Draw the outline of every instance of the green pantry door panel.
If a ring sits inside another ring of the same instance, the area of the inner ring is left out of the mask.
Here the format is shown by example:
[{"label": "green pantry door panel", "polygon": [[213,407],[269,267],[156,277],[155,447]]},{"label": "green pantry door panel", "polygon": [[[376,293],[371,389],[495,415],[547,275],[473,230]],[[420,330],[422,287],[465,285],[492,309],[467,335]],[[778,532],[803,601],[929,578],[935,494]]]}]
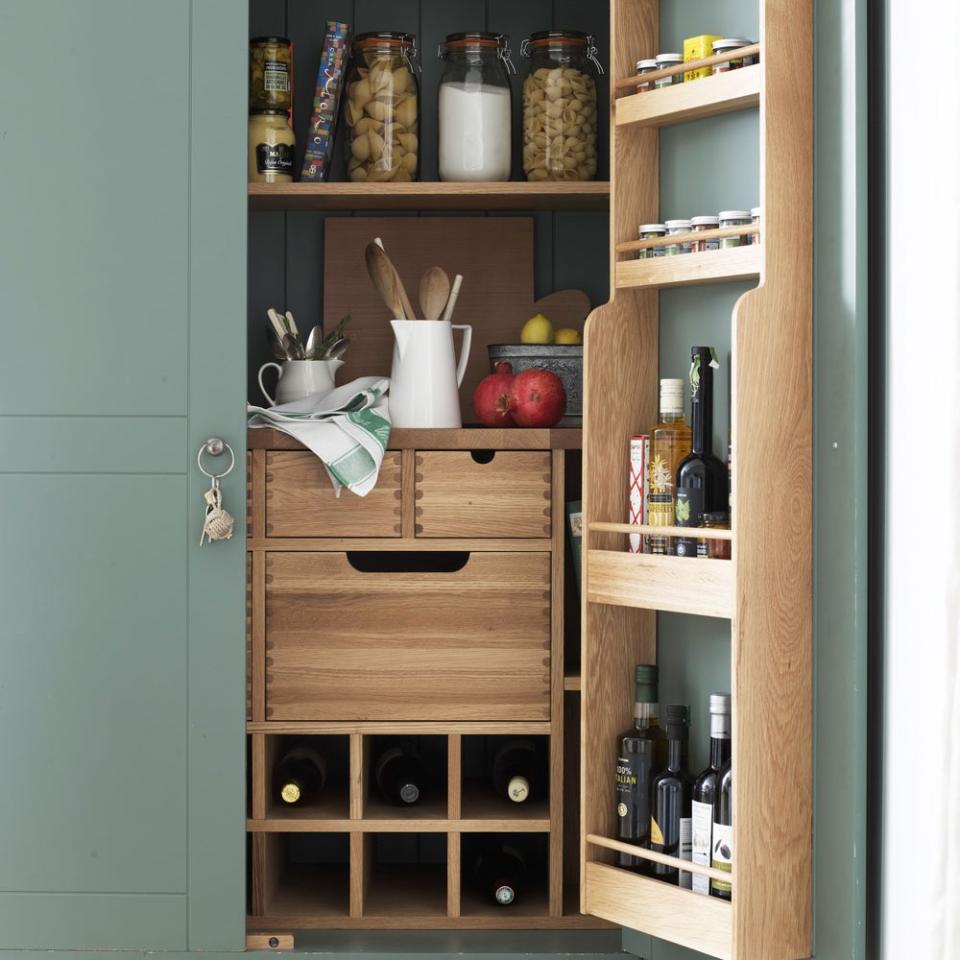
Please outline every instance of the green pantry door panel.
[{"label": "green pantry door panel", "polygon": [[[4,323],[0,371],[0,948],[238,949],[243,943],[243,538],[199,549],[203,482],[193,463],[201,438],[218,433],[243,452],[244,184],[246,5],[222,0],[6,0],[0,6],[0,277]],[[227,505],[243,516],[243,459],[226,485]]]}]

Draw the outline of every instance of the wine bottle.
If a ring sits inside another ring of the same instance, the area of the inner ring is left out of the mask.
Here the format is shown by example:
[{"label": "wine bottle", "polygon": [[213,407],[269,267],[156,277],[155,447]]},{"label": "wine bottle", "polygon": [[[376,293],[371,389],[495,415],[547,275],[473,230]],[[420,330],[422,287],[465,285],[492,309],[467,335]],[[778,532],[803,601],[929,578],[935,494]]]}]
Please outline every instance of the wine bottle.
[{"label": "wine bottle", "polygon": [[[691,451],[691,429],[684,419],[684,385],[682,379],[660,379],[660,422],[652,430],[649,474],[648,523],[653,526],[673,526],[675,517],[674,482],[678,466]],[[673,538],[651,535],[648,539],[649,552],[656,554],[673,554]]]},{"label": "wine bottle", "polygon": [[496,752],[492,760],[490,776],[496,793],[501,797],[517,803],[526,802],[532,798],[539,799],[546,794],[546,765],[543,758],[543,753],[531,739],[513,739],[503,744]]},{"label": "wine bottle", "polygon": [[[732,785],[732,760],[728,758],[720,772],[718,794],[714,803],[714,817],[711,853],[711,866],[715,869],[732,873],[733,848]],[[711,879],[711,895],[726,900],[730,900],[732,887],[729,882]]]},{"label": "wine bottle", "polygon": [[426,768],[412,746],[398,745],[389,748],[380,754],[375,764],[374,771],[375,780],[382,796],[391,803],[399,805],[412,805],[420,800],[426,784]]},{"label": "wine bottle", "polygon": [[[650,787],[654,772],[666,764],[666,738],[658,723],[657,666],[640,663],[635,669],[635,683],[634,728],[619,736],[616,775],[616,792],[619,839],[643,847],[648,847],[650,831]],[[619,862],[622,867],[639,872],[647,872],[647,861],[631,854],[619,853]]]},{"label": "wine bottle", "polygon": [[[711,857],[714,802],[718,793],[720,770],[729,759],[731,750],[730,729],[730,694],[711,694],[709,702],[710,720],[710,760],[708,766],[699,775],[694,783],[692,802],[692,862],[704,866],[711,866]],[[694,892],[703,895],[710,894],[710,881],[706,876],[693,875],[692,888]]]},{"label": "wine bottle", "polygon": [[323,792],[327,775],[326,762],[321,754],[308,746],[296,746],[287,751],[277,763],[274,769],[275,791],[285,805],[307,804],[313,802]]},{"label": "wine bottle", "polygon": [[[654,851],[685,860],[691,860],[691,800],[693,779],[687,768],[688,734],[688,707],[681,705],[668,705],[665,709],[665,726],[668,749],[667,766],[656,774],[651,784],[651,804],[650,847]],[[650,866],[650,874],[660,880],[689,889],[691,885],[691,874],[668,865],[652,862]]]},{"label": "wine bottle", "polygon": [[491,899],[499,906],[511,906],[521,894],[527,871],[526,860],[518,847],[508,842],[491,841],[485,844],[474,864],[474,876],[484,897]]},{"label": "wine bottle", "polygon": [[[718,366],[713,347],[692,347],[690,377],[692,404],[692,451],[677,467],[675,486],[675,508],[676,526],[699,527],[704,513],[728,510],[729,504],[727,472],[725,465],[712,453],[713,427],[713,369]],[[696,538],[676,538],[676,552],[677,556],[696,557],[697,542]]]}]

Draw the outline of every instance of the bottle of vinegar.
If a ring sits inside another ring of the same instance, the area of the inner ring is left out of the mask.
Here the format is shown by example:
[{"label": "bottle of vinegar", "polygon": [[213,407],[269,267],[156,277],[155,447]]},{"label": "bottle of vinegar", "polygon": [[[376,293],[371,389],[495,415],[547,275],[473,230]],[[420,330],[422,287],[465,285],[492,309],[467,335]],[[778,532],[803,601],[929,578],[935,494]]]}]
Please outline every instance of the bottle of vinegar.
[{"label": "bottle of vinegar", "polygon": [[[692,859],[695,864],[711,866],[711,857],[714,815],[714,803],[719,792],[720,772],[729,759],[731,751],[730,726],[730,694],[711,694],[709,703],[710,717],[710,762],[694,782],[692,804]],[[694,875],[692,879],[692,888],[695,893],[707,895],[710,889],[710,881],[706,877]]]},{"label": "bottle of vinegar", "polygon": [[[660,379],[660,421],[652,431],[651,440],[649,478],[648,523],[653,526],[673,526],[675,521],[675,508],[674,485],[677,467],[691,451],[691,430],[684,418],[684,381],[680,379]],[[673,538],[652,536],[648,538],[650,552],[656,554],[673,553]]]},{"label": "bottle of vinegar", "polygon": [[[675,513],[677,526],[699,527],[704,513],[726,511],[729,506],[728,482],[726,465],[712,453],[713,431],[713,369],[718,366],[713,347],[692,347],[690,377],[692,404],[692,451],[677,468]],[[678,556],[697,557],[697,538],[676,538],[676,552]]]},{"label": "bottle of vinegar", "polygon": [[[666,764],[666,738],[658,723],[658,671],[655,665],[636,665],[635,682],[634,728],[619,737],[616,777],[616,793],[618,820],[618,835],[621,840],[643,847],[649,847],[650,825],[650,788],[654,773]],[[627,853],[619,853],[620,866],[639,872],[647,872],[647,861]]]},{"label": "bottle of vinegar", "polygon": [[[668,747],[667,765],[654,777],[651,788],[651,808],[650,848],[655,851],[684,860],[691,860],[691,798],[693,779],[687,768],[688,740],[688,707],[681,705],[668,705],[665,709],[665,724]],[[691,885],[691,874],[668,865],[652,862],[649,871],[655,878],[689,889]]]}]

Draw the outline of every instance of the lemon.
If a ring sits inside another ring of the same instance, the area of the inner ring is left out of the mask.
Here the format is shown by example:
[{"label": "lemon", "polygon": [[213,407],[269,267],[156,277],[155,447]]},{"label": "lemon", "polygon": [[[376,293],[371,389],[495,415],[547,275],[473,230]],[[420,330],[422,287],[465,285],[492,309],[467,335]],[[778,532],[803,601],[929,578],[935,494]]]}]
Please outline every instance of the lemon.
[{"label": "lemon", "polygon": [[582,344],[582,336],[580,331],[573,328],[562,328],[556,331],[555,340],[555,344],[574,345]]},{"label": "lemon", "polygon": [[554,342],[554,332],[552,322],[542,314],[538,313],[527,321],[522,329],[520,337],[523,344],[549,344]]}]

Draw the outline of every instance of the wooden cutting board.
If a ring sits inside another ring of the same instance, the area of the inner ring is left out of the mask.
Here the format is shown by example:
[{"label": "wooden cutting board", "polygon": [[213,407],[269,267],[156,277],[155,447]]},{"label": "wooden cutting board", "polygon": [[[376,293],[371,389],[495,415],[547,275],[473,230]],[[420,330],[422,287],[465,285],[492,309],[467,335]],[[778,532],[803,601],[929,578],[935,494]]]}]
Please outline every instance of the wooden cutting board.
[{"label": "wooden cutting board", "polygon": [[[521,327],[534,313],[543,312],[559,327],[581,328],[591,305],[585,292],[570,290],[553,293],[538,303],[534,301],[534,221],[525,217],[404,218],[349,218],[329,218],[325,221],[324,328],[329,331],[347,312],[353,317],[346,334],[352,342],[338,377],[339,384],[364,375],[389,375],[394,347],[390,316],[366,273],[364,250],[372,238],[380,236],[416,308],[420,275],[428,266],[441,266],[452,279],[457,272],[465,277],[453,322],[473,326],[473,344],[466,374],[460,392],[463,423],[475,422],[471,399],[477,383],[490,371],[486,345],[518,343]],[[459,356],[460,332],[454,332]]]}]

